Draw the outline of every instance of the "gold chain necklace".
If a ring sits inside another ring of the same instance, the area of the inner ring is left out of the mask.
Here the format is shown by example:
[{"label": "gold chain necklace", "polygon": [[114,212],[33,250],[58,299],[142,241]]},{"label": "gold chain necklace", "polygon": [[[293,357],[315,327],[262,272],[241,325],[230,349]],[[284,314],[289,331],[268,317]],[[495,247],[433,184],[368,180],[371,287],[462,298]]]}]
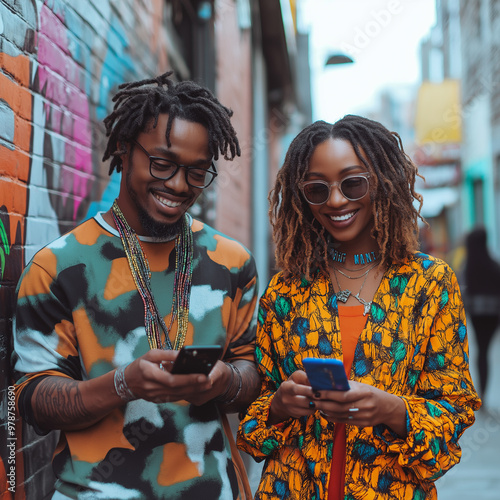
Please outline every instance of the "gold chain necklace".
[{"label": "gold chain necklace", "polygon": [[365,273],[365,277],[358,292],[355,294],[347,289],[342,290],[336,273],[335,267],[332,266],[333,273],[338,287],[338,291],[336,294],[337,300],[346,303],[348,299],[351,295],[359,302],[364,306],[364,310],[363,315],[364,316],[369,312],[371,307],[372,301],[366,302],[360,295],[360,294],[366,282],[370,269]]},{"label": "gold chain necklace", "polygon": [[[367,274],[379,264],[377,263],[376,263],[371,266],[362,274],[358,276],[350,276],[345,273],[340,269],[339,269],[334,266],[331,267],[347,278],[353,280],[359,279],[363,277]],[[357,270],[353,270],[351,271],[355,271]]]}]

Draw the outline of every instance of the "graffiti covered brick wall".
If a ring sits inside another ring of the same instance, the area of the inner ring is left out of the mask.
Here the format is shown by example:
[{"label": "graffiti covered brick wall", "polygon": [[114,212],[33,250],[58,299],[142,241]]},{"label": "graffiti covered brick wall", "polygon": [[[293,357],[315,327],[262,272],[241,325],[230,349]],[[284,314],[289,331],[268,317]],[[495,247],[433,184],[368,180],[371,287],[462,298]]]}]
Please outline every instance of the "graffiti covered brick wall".
[{"label": "graffiti covered brick wall", "polygon": [[169,69],[167,38],[163,22],[168,2],[161,0],[1,0],[0,5],[0,374],[0,498],[45,498],[53,488],[49,462],[56,436],[41,437],[15,419],[11,402],[9,357],[15,287],[24,266],[41,247],[108,205],[118,192],[118,177],[108,175],[108,165],[101,163],[105,142],[102,120],[111,109],[110,96],[123,81],[149,77]]}]

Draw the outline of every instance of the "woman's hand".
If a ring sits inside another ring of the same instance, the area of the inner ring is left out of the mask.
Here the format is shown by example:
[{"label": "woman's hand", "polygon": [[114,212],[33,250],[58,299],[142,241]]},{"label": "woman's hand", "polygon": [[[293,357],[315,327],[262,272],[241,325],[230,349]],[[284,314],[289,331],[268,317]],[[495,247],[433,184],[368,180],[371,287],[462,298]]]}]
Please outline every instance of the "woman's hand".
[{"label": "woman's hand", "polygon": [[269,413],[268,424],[273,425],[291,418],[297,418],[310,415],[315,412],[315,404],[313,400],[314,393],[309,383],[306,373],[300,370],[295,372],[284,382],[280,385],[273,398]]},{"label": "woman's hand", "polygon": [[350,391],[321,391],[315,395],[316,407],[328,421],[333,422],[347,423],[361,427],[374,426],[380,424],[385,424],[402,437],[406,437],[406,408],[402,399],[397,396],[363,383],[353,381],[349,381]]}]

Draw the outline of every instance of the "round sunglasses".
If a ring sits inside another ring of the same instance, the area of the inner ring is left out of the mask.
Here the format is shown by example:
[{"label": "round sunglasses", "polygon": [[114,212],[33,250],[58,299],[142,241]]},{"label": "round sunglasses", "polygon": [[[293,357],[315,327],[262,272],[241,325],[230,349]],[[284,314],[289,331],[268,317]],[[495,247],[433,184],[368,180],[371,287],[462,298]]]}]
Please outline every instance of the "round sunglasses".
[{"label": "round sunglasses", "polygon": [[327,202],[331,195],[331,190],[332,186],[338,186],[341,193],[345,198],[351,201],[355,201],[364,197],[369,192],[369,180],[370,174],[368,172],[347,177],[341,180],[330,183],[320,180],[314,180],[302,182],[299,187],[305,199],[309,204],[316,205],[320,205]]}]

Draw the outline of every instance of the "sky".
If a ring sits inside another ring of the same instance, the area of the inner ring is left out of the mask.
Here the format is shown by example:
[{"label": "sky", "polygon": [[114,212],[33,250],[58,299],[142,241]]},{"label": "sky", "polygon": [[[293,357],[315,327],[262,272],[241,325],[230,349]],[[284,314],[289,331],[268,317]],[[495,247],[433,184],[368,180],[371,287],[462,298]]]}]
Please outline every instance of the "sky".
[{"label": "sky", "polygon": [[[421,40],[429,36],[430,30],[435,23],[435,0],[297,0],[299,31],[309,32],[313,120],[321,119],[332,122],[349,113],[362,114],[377,107],[377,96],[384,88],[405,86],[417,83],[420,79],[419,46]],[[333,53],[348,54],[355,62],[351,64],[324,66],[328,55]]]}]

